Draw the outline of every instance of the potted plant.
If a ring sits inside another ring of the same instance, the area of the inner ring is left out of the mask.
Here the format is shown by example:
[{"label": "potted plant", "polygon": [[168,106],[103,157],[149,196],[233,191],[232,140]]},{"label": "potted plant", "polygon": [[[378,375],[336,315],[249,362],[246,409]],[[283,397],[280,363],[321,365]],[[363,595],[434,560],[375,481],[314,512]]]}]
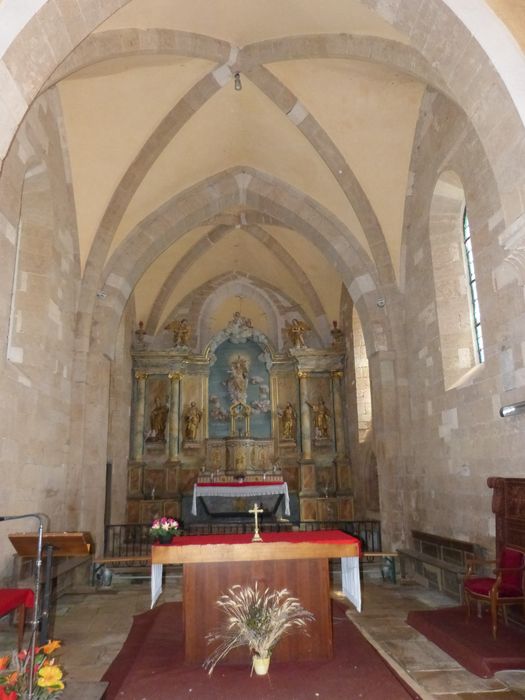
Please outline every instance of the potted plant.
[{"label": "potted plant", "polygon": [[[35,648],[33,671],[33,689],[32,700],[57,699],[61,696],[64,688],[63,671],[52,656],[53,652],[60,647],[60,642],[55,639],[40,647]],[[29,666],[30,654],[26,649],[19,652],[15,651],[8,655],[0,657],[0,700],[25,700],[29,697],[30,675],[31,670]]]},{"label": "potted plant", "polygon": [[307,633],[307,624],[314,620],[314,615],[302,607],[298,599],[290,596],[288,590],[272,591],[267,588],[261,592],[256,581],[255,587],[235,585],[217,600],[217,604],[223,611],[227,618],[224,628],[207,635],[208,643],[219,642],[218,646],[204,662],[204,666],[211,676],[216,664],[233,649],[240,646],[247,646],[252,654],[252,668],[259,676],[267,673],[271,654],[277,643],[285,636],[295,631]]},{"label": "potted plant", "polygon": [[178,519],[170,517],[155,518],[150,526],[149,535],[153,543],[169,544],[174,536],[180,535],[182,531],[182,523]]}]

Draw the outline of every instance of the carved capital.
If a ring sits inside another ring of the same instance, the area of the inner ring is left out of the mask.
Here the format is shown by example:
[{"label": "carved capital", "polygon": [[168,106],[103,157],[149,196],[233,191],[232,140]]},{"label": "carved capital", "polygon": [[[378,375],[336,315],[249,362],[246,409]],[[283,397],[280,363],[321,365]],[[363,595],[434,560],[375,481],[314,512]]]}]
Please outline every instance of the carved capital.
[{"label": "carved capital", "polygon": [[145,381],[149,375],[148,374],[147,372],[142,371],[139,371],[135,372],[135,379],[138,381],[144,380]]},{"label": "carved capital", "polygon": [[337,378],[342,378],[343,376],[343,371],[341,370],[333,370],[331,373],[332,378],[336,379]]},{"label": "carved capital", "polygon": [[299,370],[297,373],[297,377],[300,379],[307,378],[309,375],[309,373],[303,370]]},{"label": "carved capital", "polygon": [[173,382],[174,381],[176,382],[181,380],[183,375],[182,374],[177,372],[173,372],[168,374],[168,378]]}]

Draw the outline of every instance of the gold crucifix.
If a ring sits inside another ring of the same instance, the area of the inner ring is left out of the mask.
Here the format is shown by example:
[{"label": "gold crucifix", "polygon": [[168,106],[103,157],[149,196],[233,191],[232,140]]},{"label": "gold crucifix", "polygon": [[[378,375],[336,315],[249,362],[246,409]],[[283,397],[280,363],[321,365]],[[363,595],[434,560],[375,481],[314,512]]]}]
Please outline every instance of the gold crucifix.
[{"label": "gold crucifix", "polygon": [[263,541],[259,533],[258,526],[258,514],[263,513],[263,509],[258,507],[257,503],[254,503],[253,509],[247,511],[254,514],[255,522],[255,528],[253,537],[251,541],[254,542],[261,542]]}]

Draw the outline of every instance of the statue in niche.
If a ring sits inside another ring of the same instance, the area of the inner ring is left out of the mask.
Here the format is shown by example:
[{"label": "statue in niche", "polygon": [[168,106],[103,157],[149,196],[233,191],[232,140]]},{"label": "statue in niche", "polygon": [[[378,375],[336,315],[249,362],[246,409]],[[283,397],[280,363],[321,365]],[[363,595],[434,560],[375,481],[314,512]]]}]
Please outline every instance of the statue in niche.
[{"label": "statue in niche", "polygon": [[327,439],[329,436],[329,418],[331,414],[328,410],[322,397],[319,397],[317,404],[311,404],[306,402],[312,410],[314,415],[314,437],[320,439]]},{"label": "statue in niche", "polygon": [[304,334],[311,329],[304,321],[294,318],[291,323],[286,322],[285,328],[293,348],[298,349],[307,348],[304,337]]},{"label": "statue in niche", "polygon": [[279,413],[281,432],[281,438],[284,440],[295,440],[296,434],[296,413],[292,404],[288,402],[284,409]]},{"label": "statue in niche", "polygon": [[187,319],[183,318],[184,319],[171,321],[170,323],[165,326],[165,330],[171,330],[173,333],[173,343],[174,347],[187,347],[191,331],[191,327],[188,322]]},{"label": "statue in niche", "polygon": [[202,418],[202,411],[198,407],[195,401],[192,401],[184,417],[185,425],[185,439],[191,441],[196,441],[197,432]]},{"label": "statue in niche", "polygon": [[247,398],[247,392],[249,368],[247,358],[238,354],[230,363],[229,376],[226,382],[230,398],[232,402],[246,402]]},{"label": "statue in niche", "polygon": [[332,346],[341,346],[344,342],[344,334],[342,330],[338,327],[338,323],[335,319],[332,323],[333,327],[330,332],[332,337]]},{"label": "statue in niche", "polygon": [[155,397],[153,408],[150,414],[150,432],[146,441],[157,442],[165,442],[165,434],[168,414],[169,410],[167,405],[160,400],[159,396]]}]

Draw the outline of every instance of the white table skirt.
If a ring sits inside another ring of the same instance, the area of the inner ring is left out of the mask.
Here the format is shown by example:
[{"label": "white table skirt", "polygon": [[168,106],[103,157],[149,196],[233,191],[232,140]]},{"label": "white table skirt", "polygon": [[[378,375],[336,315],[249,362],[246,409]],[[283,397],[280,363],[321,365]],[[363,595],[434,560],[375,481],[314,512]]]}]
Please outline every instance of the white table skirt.
[{"label": "white table skirt", "polygon": [[342,585],[342,590],[344,594],[354,605],[358,612],[361,612],[361,590],[359,564],[359,557],[345,557],[341,559]]},{"label": "white table skirt", "polygon": [[235,497],[253,497],[269,495],[284,495],[285,501],[285,515],[290,516],[290,507],[288,487],[286,483],[281,484],[265,485],[263,481],[261,485],[224,486],[204,486],[194,485],[192,507],[192,514],[197,516],[197,498],[204,496],[218,496],[234,498]]},{"label": "white table skirt", "polygon": [[[361,591],[359,567],[359,557],[346,557],[341,559],[342,583],[342,589],[344,594],[354,605],[358,612],[361,612]],[[163,564],[153,564],[151,568],[151,608],[153,608],[162,592],[162,586]]]}]

